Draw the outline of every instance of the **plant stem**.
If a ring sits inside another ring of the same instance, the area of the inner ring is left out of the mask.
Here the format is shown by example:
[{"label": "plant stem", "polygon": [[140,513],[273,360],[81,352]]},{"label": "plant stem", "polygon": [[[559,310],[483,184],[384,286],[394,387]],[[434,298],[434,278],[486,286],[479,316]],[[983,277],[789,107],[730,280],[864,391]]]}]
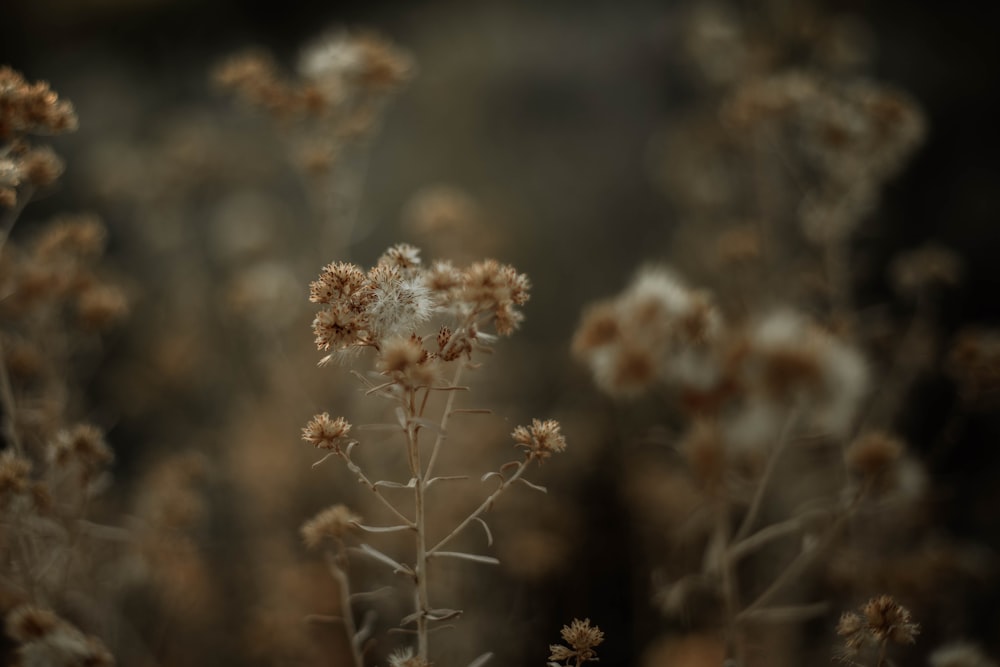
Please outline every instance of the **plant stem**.
[{"label": "plant stem", "polygon": [[341,618],[350,647],[354,667],[363,667],[364,663],[357,641],[357,631],[353,616],[351,605],[349,580],[344,568],[340,563],[347,563],[342,551],[336,556],[329,556],[328,563],[331,573],[338,587],[341,611]]},{"label": "plant stem", "polygon": [[744,519],[734,537],[734,541],[739,541],[747,536],[757,517],[766,491],[778,462],[790,439],[790,435],[800,410],[796,406],[789,415],[780,433],[778,442],[772,450],[769,457],[762,477],[756,488],[750,507]]},{"label": "plant stem", "polygon": [[477,518],[492,506],[496,499],[512,485],[522,475],[531,459],[527,459],[518,463],[518,468],[510,478],[505,479],[497,489],[480,504],[480,506],[469,515],[455,528],[428,551],[428,555],[432,555],[438,551],[448,543]]},{"label": "plant stem", "polygon": [[426,536],[426,511],[425,498],[426,482],[421,465],[419,446],[419,427],[410,420],[416,416],[416,391],[410,388],[403,406],[408,420],[406,430],[408,456],[412,476],[416,480],[414,488],[415,514],[414,522],[416,530],[415,543],[416,554],[414,571],[415,585],[415,605],[417,613],[417,630],[418,646],[417,657],[424,662],[429,661],[428,634],[428,620],[427,615],[430,609],[428,587]]},{"label": "plant stem", "polygon": [[[452,391],[448,395],[438,431],[425,472],[425,478],[430,479],[442,444],[445,438],[445,431],[453,408],[455,397],[458,392]],[[458,386],[464,365],[461,361],[458,364],[450,386]]]}]

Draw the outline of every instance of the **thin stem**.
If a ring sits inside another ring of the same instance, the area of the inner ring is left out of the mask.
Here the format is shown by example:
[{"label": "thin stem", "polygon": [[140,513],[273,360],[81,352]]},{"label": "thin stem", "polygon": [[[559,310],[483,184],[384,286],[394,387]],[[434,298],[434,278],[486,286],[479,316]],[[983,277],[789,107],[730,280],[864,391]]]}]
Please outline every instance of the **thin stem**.
[{"label": "thin stem", "polygon": [[782,537],[798,532],[803,528],[803,521],[801,517],[795,517],[781,522],[769,525],[753,534],[734,543],[730,546],[727,557],[734,562],[756,551],[771,542]]},{"label": "thin stem", "polygon": [[428,585],[426,537],[427,524],[425,498],[426,484],[422,469],[419,444],[419,427],[411,421],[416,415],[416,390],[409,387],[403,405],[407,418],[406,432],[408,458],[412,476],[415,480],[414,491],[415,517],[415,564],[414,568],[416,620],[417,624],[418,658],[426,663],[429,659],[428,633],[429,629],[427,616],[430,609]]},{"label": "thin stem", "polygon": [[505,479],[497,489],[489,496],[469,515],[447,535],[428,551],[428,554],[433,554],[438,551],[465,529],[465,528],[490,508],[497,498],[511,486],[523,473],[530,461],[530,458],[517,463],[518,467],[511,477]]},{"label": "thin stem", "polygon": [[868,486],[861,489],[843,514],[830,527],[827,532],[818,543],[809,550],[800,552],[783,570],[781,574],[748,606],[744,609],[744,613],[749,613],[762,607],[785,586],[796,579],[815,558],[826,549],[840,530],[853,515],[858,506],[867,493]]},{"label": "thin stem", "polygon": [[828,285],[833,318],[839,324],[845,325],[849,331],[852,327],[853,319],[852,296],[851,292],[850,275],[846,244],[844,240],[835,238],[826,241],[823,245],[823,256]]},{"label": "thin stem", "polygon": [[341,563],[347,563],[342,551],[337,556],[329,555],[328,560],[328,565],[332,576],[337,584],[340,601],[341,617],[351,650],[352,660],[354,667],[364,667],[363,659],[357,640],[357,629],[353,618],[349,579]]},{"label": "thin stem", "polygon": [[737,621],[741,623],[752,622],[763,622],[782,623],[803,621],[827,613],[830,608],[829,602],[819,602],[810,604],[782,606],[743,611],[737,615]]},{"label": "thin stem", "polygon": [[721,590],[723,598],[725,618],[725,649],[727,657],[731,657],[738,667],[743,667],[744,663],[743,647],[737,622],[737,616],[739,608],[739,594],[733,567],[733,561],[725,555],[728,547],[730,528],[729,501],[723,490],[723,496],[718,499],[718,506],[716,514],[715,533],[713,539],[715,548],[720,556],[718,563],[721,579]]},{"label": "thin stem", "polygon": [[[455,397],[458,392],[449,392],[440,424],[440,427],[432,449],[425,473],[425,478],[430,479],[432,476],[434,467],[442,444],[445,438],[445,433],[453,408]],[[463,362],[459,361],[450,386],[458,386],[464,366]]]},{"label": "thin stem", "polygon": [[782,429],[777,443],[770,453],[763,475],[757,486],[750,506],[733,540],[738,542],[747,536],[758,516],[766,490],[773,476],[777,463],[791,439],[790,435],[799,413],[799,409],[796,405],[789,415]]},{"label": "thin stem", "polygon": [[416,525],[415,521],[406,516],[399,510],[386,498],[382,494],[378,488],[350,458],[345,451],[339,450],[337,453],[348,465],[358,478],[368,489],[372,491],[385,507],[391,511],[396,517],[406,525],[415,529]]},{"label": "thin stem", "polygon": [[16,403],[7,367],[5,361],[5,354],[3,346],[2,336],[0,336],[0,402],[2,402],[3,418],[3,431],[8,443],[19,456],[24,456],[25,452],[17,428],[15,418]]},{"label": "thin stem", "polygon": [[[16,406],[12,385],[6,365],[2,341],[0,336],[0,399],[3,411],[3,430],[8,443],[18,455],[24,456],[25,450],[18,434],[15,420]],[[0,216],[0,256],[20,213],[33,194],[33,188],[27,187],[19,194],[17,205]]]},{"label": "thin stem", "polygon": [[886,663],[886,657],[887,647],[888,643],[886,639],[883,639],[880,644],[878,659],[876,663],[877,667],[883,667]]}]

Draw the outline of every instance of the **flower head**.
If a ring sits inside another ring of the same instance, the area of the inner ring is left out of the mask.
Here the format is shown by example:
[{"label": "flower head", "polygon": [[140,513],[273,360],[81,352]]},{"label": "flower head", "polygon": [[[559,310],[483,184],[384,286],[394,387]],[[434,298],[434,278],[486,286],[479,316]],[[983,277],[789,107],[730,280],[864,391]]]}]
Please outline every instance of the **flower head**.
[{"label": "flower head", "polygon": [[596,626],[591,626],[589,618],[584,620],[574,619],[571,624],[562,628],[561,633],[563,639],[569,646],[555,644],[550,646],[550,655],[549,660],[556,664],[572,660],[578,665],[582,662],[599,660],[594,649],[604,641],[604,633]]},{"label": "flower head", "polygon": [[339,540],[356,528],[356,524],[362,520],[343,504],[338,504],[325,509],[301,526],[301,534],[306,545],[311,548],[318,546],[326,538]]},{"label": "flower head", "polygon": [[560,432],[560,423],[555,420],[549,420],[541,421],[534,418],[530,427],[519,426],[510,434],[517,446],[524,447],[529,458],[535,458],[541,461],[549,457],[553,453],[558,453],[564,451],[566,444],[565,439]]},{"label": "flower head", "polygon": [[352,425],[342,417],[331,419],[328,413],[324,412],[310,420],[306,427],[302,429],[302,439],[311,443],[317,448],[339,451],[346,441]]}]

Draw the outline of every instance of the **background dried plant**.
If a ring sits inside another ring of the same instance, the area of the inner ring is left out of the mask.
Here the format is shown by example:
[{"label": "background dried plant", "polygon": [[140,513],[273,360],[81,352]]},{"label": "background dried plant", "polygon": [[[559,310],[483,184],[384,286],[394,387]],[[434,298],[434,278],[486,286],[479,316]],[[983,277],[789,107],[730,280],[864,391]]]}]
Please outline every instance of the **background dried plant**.
[{"label": "background dried plant", "polygon": [[[369,266],[389,244],[403,239],[460,265],[493,255],[529,274],[535,286],[522,331],[472,379],[471,394],[511,423],[455,422],[455,440],[476,444],[441,464],[471,470],[506,448],[511,428],[541,413],[558,417],[572,445],[558,464],[540,469],[547,496],[507,498],[491,522],[501,566],[489,576],[444,582],[509,610],[501,619],[469,610],[447,648],[468,656],[496,646],[495,664],[539,663],[567,619],[590,617],[607,635],[598,652],[605,663],[720,664],[712,595],[695,580],[687,620],[663,617],[650,573],[658,569],[666,582],[700,564],[704,545],[677,532],[704,498],[673,449],[689,422],[661,396],[614,402],[601,395],[567,349],[585,307],[622,291],[640,266],[669,261],[688,287],[710,291],[729,325],[778,302],[796,306],[836,337],[854,336],[883,392],[864,407],[879,430],[906,444],[906,483],[922,480],[921,502],[898,514],[872,513],[851,524],[850,545],[796,599],[829,601],[826,615],[766,638],[772,665],[807,653],[822,664],[834,655],[838,615],[881,593],[895,594],[922,627],[917,643],[889,656],[904,661],[984,660],[999,653],[992,552],[996,549],[996,344],[994,142],[995,101],[983,88],[982,64],[996,59],[989,18],[886,1],[877,6],[763,3],[752,8],[705,2],[514,6],[509,3],[341,6],[286,2],[281,13],[228,2],[86,3],[45,0],[5,7],[0,59],[74,102],[81,130],[46,141],[66,160],[67,172],[28,207],[21,222],[48,220],[69,211],[93,211],[108,225],[108,259],[131,297],[131,316],[109,334],[81,338],[83,367],[57,379],[75,395],[72,417],[110,429],[114,482],[95,511],[139,542],[127,566],[111,571],[127,593],[114,603],[134,629],[102,634],[110,610],[69,619],[99,635],[123,664],[315,664],[348,654],[340,634],[304,618],[337,612],[337,592],[324,567],[301,546],[296,527],[332,500],[329,478],[308,473],[312,458],[295,436],[310,417],[327,409],[362,424],[382,419],[315,363],[304,291],[321,265],[335,257]],[[797,199],[824,175],[812,152],[778,163],[776,146],[799,147],[795,128],[769,129],[764,141],[720,123],[720,109],[741,85],[791,71],[823,74],[823,82],[874,81],[914,100],[927,119],[924,144],[879,183],[877,204],[838,253],[785,235],[777,249],[760,241],[760,223],[787,230]],[[328,25],[370,29],[395,43],[416,65],[406,84],[386,99],[372,133],[340,155],[353,231],[326,228],[321,179],[301,170],[296,131],[234,101],[209,83],[209,71],[248,46],[271,52],[276,70],[292,81],[300,49]],[[820,469],[808,443],[794,443],[762,512],[766,520],[785,515],[792,499],[818,491],[795,472]],[[823,274],[846,255],[851,265],[835,318]],[[18,224],[11,243],[28,250],[39,227]],[[855,459],[870,463],[897,449],[889,440]],[[756,565],[738,573],[747,586],[769,580]],[[337,490],[352,508],[365,494],[353,484]],[[380,619],[407,613],[380,599]],[[712,448],[697,463],[711,473]],[[791,165],[808,178],[790,184]]]}]

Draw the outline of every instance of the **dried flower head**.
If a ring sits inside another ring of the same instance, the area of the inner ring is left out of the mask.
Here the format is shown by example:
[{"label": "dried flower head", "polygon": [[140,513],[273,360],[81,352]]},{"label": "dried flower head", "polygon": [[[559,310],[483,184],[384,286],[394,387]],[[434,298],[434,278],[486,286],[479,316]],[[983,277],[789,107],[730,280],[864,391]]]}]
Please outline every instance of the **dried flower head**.
[{"label": "dried flower head", "polygon": [[317,547],[325,539],[341,540],[349,533],[355,530],[361,519],[341,503],[324,510],[301,526],[301,534],[306,545],[311,548]]},{"label": "dried flower head", "polygon": [[390,667],[430,667],[431,663],[416,656],[414,656],[412,648],[408,648],[403,649],[399,649],[393,652],[388,656],[388,660]]},{"label": "dried flower head", "polygon": [[875,639],[881,642],[890,641],[899,644],[912,644],[920,630],[919,625],[913,622],[911,614],[908,609],[899,604],[890,595],[882,595],[872,599],[861,608],[867,622],[869,631]]},{"label": "dried flower head", "polygon": [[572,343],[575,355],[590,366],[595,382],[601,389],[614,396],[636,397],[658,381],[687,389],[705,390],[718,381],[717,346],[722,334],[722,319],[707,293],[687,288],[673,272],[664,267],[647,267],[638,273],[630,286],[616,299],[598,304],[587,310]]},{"label": "dried flower head", "polygon": [[113,452],[106,442],[102,430],[92,424],[79,424],[70,429],[65,429],[59,432],[49,448],[48,455],[50,462],[57,466],[64,466],[74,464],[79,466],[82,475],[86,478],[91,477],[114,460]]},{"label": "dried flower head", "polygon": [[589,618],[582,620],[574,619],[571,624],[562,628],[561,635],[568,646],[556,644],[550,646],[550,665],[562,663],[568,664],[572,660],[576,666],[586,661],[595,661],[599,659],[594,649],[604,641],[604,634],[597,625],[591,626]]},{"label": "dried flower head", "polygon": [[366,328],[377,341],[392,336],[409,335],[421,324],[430,318],[434,305],[429,291],[420,276],[408,276],[396,266],[381,264],[368,271],[368,278],[372,299],[366,310],[367,320]]},{"label": "dried flower head", "polygon": [[891,262],[890,275],[894,287],[902,295],[911,297],[916,296],[934,286],[954,286],[960,282],[962,275],[962,263],[960,257],[953,251],[937,244],[929,243],[915,249],[900,254]]},{"label": "dried flower head", "polygon": [[51,611],[26,604],[9,611],[5,619],[7,634],[20,644],[16,652],[18,665],[26,667],[45,667],[79,665],[98,667],[112,667],[116,662],[102,642],[95,637],[86,635]]},{"label": "dried flower head", "polygon": [[963,399],[971,402],[992,405],[1000,393],[1000,331],[988,329],[968,329],[959,333],[952,344],[948,357],[948,371],[957,382]]},{"label": "dried flower head", "polygon": [[75,130],[77,126],[77,118],[72,106],[69,102],[60,99],[47,82],[41,81],[30,84],[18,72],[4,65],[0,70],[0,140],[7,140],[18,134],[54,134]]},{"label": "dried flower head", "polygon": [[530,427],[519,426],[510,434],[517,446],[524,447],[527,451],[527,455],[540,461],[550,457],[552,453],[558,453],[565,450],[566,444],[564,437],[560,434],[560,425],[558,421],[549,419],[544,421],[533,419]]},{"label": "dried flower head", "polygon": [[77,309],[81,325],[88,330],[103,331],[121,321],[127,314],[129,309],[127,298],[122,290],[112,285],[96,284],[87,288],[78,296]]},{"label": "dried flower head", "polygon": [[348,300],[356,296],[366,283],[366,277],[364,271],[359,267],[353,264],[344,262],[336,262],[328,265],[323,269],[318,279],[310,284],[310,301],[314,303],[331,304],[343,300]]},{"label": "dried flower head", "polygon": [[316,84],[329,98],[330,102],[339,102],[344,94],[360,91],[384,92],[397,87],[409,79],[415,68],[412,58],[381,37],[371,33],[354,35],[339,31],[320,39],[304,51],[299,63],[299,72],[308,80]]},{"label": "dried flower head", "polygon": [[872,644],[881,645],[891,642],[898,644],[912,644],[920,630],[919,625],[913,622],[910,612],[888,595],[881,595],[870,600],[859,608],[861,613],[843,613],[837,627],[837,634],[842,637],[848,654],[855,655],[865,647]]},{"label": "dried flower head", "polygon": [[0,452],[0,502],[5,501],[8,495],[20,495],[26,493],[31,488],[31,476],[32,464],[29,460],[16,454],[10,447]]},{"label": "dried flower head", "polygon": [[40,640],[55,630],[63,622],[53,611],[30,605],[25,605],[15,608],[6,614],[6,629],[7,635],[16,641],[24,643]]},{"label": "dried flower head", "polygon": [[377,263],[396,267],[403,270],[419,268],[421,264],[420,250],[414,246],[404,243],[400,243],[389,248],[380,258]]},{"label": "dried flower head", "polygon": [[863,433],[849,445],[845,453],[845,460],[850,469],[866,477],[873,477],[881,475],[897,462],[904,453],[906,448],[903,442],[890,434],[878,431]]},{"label": "dried flower head", "polygon": [[283,118],[300,112],[304,105],[303,96],[291,85],[283,80],[274,61],[267,54],[257,51],[249,51],[229,58],[214,69],[212,78],[217,85],[224,89],[232,91],[248,104],[262,108],[276,118]]},{"label": "dried flower head", "polygon": [[348,435],[351,429],[351,424],[341,416],[331,420],[329,413],[325,412],[315,416],[302,430],[302,439],[312,443],[316,448],[340,451],[341,447],[346,443]]}]

